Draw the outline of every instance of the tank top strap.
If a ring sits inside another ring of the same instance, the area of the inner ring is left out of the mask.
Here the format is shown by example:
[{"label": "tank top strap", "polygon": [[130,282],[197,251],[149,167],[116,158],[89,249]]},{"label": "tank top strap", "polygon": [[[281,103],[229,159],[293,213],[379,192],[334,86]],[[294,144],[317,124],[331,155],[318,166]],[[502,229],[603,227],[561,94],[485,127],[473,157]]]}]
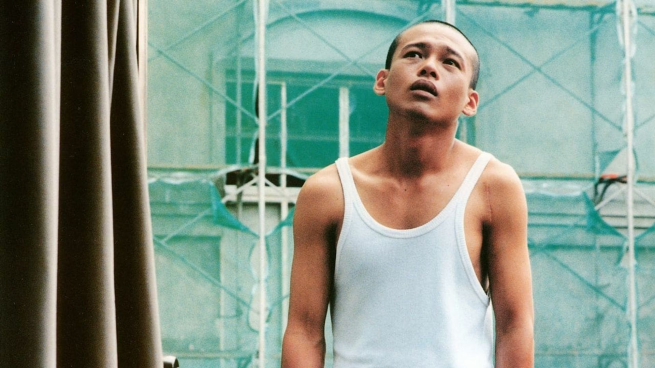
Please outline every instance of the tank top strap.
[{"label": "tank top strap", "polygon": [[493,156],[489,153],[483,151],[478,157],[470,169],[460,187],[457,194],[460,201],[466,202],[476,184],[487,165]]},{"label": "tank top strap", "polygon": [[357,195],[357,193],[353,177],[349,165],[347,157],[342,157],[335,161],[342,187],[344,196],[344,201],[347,206],[353,203]]},{"label": "tank top strap", "polygon": [[344,210],[341,231],[338,237],[336,248],[335,267],[335,275],[339,273],[341,261],[340,260],[342,252],[352,224],[355,210],[355,203],[358,193],[357,193],[352,173],[349,166],[349,162],[347,157],[343,157],[336,160],[335,164],[337,169],[341,184],[344,197]]}]

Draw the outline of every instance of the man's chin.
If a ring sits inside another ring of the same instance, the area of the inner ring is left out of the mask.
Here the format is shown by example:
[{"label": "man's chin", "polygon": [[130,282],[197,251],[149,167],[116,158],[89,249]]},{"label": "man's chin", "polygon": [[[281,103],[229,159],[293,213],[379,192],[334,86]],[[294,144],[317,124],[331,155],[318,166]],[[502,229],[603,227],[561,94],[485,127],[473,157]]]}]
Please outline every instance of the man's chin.
[{"label": "man's chin", "polygon": [[452,119],[449,117],[445,116],[432,108],[415,107],[417,108],[406,109],[406,115],[407,117],[418,122],[425,123],[440,124],[447,123],[452,121],[456,122],[457,118]]}]

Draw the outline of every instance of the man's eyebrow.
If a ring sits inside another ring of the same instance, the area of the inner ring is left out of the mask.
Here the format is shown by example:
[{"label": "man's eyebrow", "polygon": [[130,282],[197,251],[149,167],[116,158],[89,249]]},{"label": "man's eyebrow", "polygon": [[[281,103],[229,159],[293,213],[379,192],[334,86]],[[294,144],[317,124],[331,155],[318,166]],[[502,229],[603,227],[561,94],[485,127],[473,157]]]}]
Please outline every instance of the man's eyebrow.
[{"label": "man's eyebrow", "polygon": [[411,43],[404,46],[401,50],[402,51],[406,50],[406,49],[414,47],[423,50],[429,49],[430,47],[431,46],[426,43],[422,42],[418,42],[414,43]]},{"label": "man's eyebrow", "polygon": [[460,58],[461,60],[465,60],[465,59],[459,52],[455,50],[450,47],[446,46],[445,50],[447,55],[453,55],[456,57]]},{"label": "man's eyebrow", "polygon": [[[433,46],[427,43],[423,42],[415,42],[417,43],[412,43],[408,44],[403,47],[402,46],[401,52],[402,52],[409,48],[414,48],[414,47],[424,51],[433,48]],[[466,60],[461,54],[461,53],[455,50],[449,46],[445,46],[445,54],[448,55],[452,55],[462,60]]]},{"label": "man's eyebrow", "polygon": [[472,61],[462,56],[461,53],[455,50],[448,46],[446,46],[445,49],[445,55],[451,55],[457,58],[461,61],[460,65],[460,69],[465,70],[468,68],[468,63]]}]

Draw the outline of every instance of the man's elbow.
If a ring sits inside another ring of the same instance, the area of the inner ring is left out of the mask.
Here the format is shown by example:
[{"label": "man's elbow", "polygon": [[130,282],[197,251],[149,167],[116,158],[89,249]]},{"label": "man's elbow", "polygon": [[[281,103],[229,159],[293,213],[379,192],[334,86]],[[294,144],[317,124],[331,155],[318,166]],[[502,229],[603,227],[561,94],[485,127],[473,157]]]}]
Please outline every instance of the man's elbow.
[{"label": "man's elbow", "polygon": [[497,335],[508,335],[521,334],[532,338],[534,333],[534,318],[532,313],[513,313],[509,315],[497,318],[496,327],[496,331]]},{"label": "man's elbow", "polygon": [[283,339],[281,363],[282,368],[302,368],[306,367],[317,368],[322,368],[324,364],[326,343],[323,335],[310,334],[287,328]]},{"label": "man's elbow", "polygon": [[534,325],[532,315],[526,315],[526,316],[514,318],[505,321],[496,327],[496,368],[506,367],[517,368],[521,367],[530,368],[534,367]]}]

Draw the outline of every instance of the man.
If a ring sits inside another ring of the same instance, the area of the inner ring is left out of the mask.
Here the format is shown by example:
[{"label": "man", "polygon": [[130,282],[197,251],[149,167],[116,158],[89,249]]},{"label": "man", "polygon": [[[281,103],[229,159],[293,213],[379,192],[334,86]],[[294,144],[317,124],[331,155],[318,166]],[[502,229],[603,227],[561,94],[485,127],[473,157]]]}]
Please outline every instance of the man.
[{"label": "man", "polygon": [[[341,159],[309,178],[299,194],[294,219],[294,252],[288,325],[283,342],[282,367],[323,367],[325,351],[324,326],[328,305],[331,309],[334,341],[334,367],[441,367],[452,368],[533,367],[533,313],[530,266],[527,245],[527,207],[520,180],[512,168],[476,148],[455,139],[458,116],[476,114],[479,98],[475,88],[479,66],[477,51],[466,37],[452,25],[429,20],[411,27],[401,33],[391,45],[385,68],[377,74],[374,92],[385,96],[389,111],[385,143],[378,147],[349,159]],[[495,347],[492,335],[492,300],[495,319]]]}]

